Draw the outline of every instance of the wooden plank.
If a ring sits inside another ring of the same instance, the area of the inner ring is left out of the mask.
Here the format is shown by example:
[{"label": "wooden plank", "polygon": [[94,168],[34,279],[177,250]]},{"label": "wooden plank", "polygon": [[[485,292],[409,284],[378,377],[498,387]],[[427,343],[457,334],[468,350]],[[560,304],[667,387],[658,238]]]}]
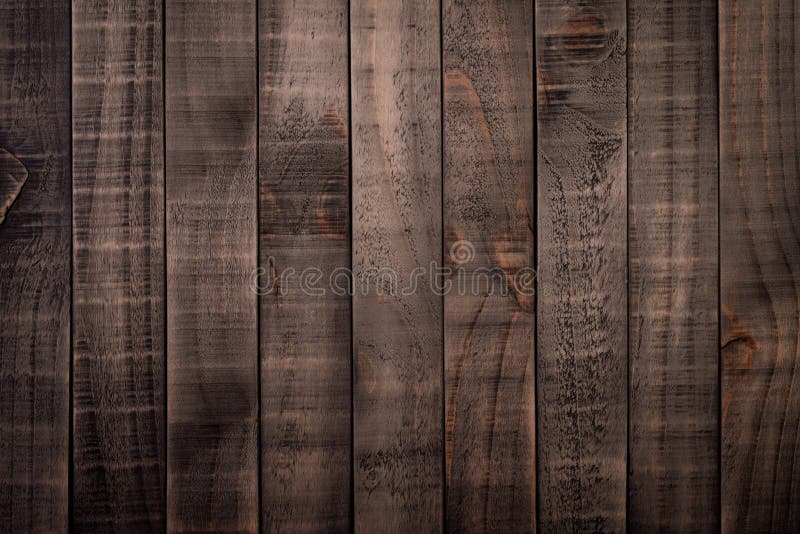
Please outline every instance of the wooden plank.
[{"label": "wooden plank", "polygon": [[623,531],[626,522],[627,316],[626,249],[626,1],[603,0],[589,4],[575,0],[537,0],[536,15],[538,126],[538,347],[537,380],[540,525],[543,531]]},{"label": "wooden plank", "polygon": [[[260,3],[260,211],[260,256],[265,275],[263,285],[277,277],[284,276],[284,289],[274,288],[261,297],[262,381],[262,521],[264,532],[344,532],[349,529],[351,504],[351,405],[350,294],[332,290],[328,280],[339,270],[350,266],[349,215],[348,35],[347,4],[346,0],[301,0]],[[303,280],[303,271],[321,277],[316,281]]]},{"label": "wooden plank", "polygon": [[255,532],[258,527],[258,349],[257,296],[248,283],[257,266],[256,125],[257,120],[256,5],[255,0],[170,0],[166,7],[166,195],[168,358],[168,463],[167,502],[169,531]]},{"label": "wooden plank", "polygon": [[431,262],[441,265],[441,210],[440,3],[423,0],[399,0],[395,2],[352,1],[351,6],[351,30],[353,153],[353,260],[355,291],[353,302],[354,377],[354,501],[356,531],[439,532],[443,526],[442,330],[442,296],[432,289]]},{"label": "wooden plank", "polygon": [[800,244],[797,237],[800,232],[800,116],[797,109],[800,96],[800,58],[795,44],[800,41],[800,0],[769,0],[761,2],[720,2],[720,144],[722,367],[722,530],[726,532],[788,532],[800,530],[800,399],[798,355],[800,348]]},{"label": "wooden plank", "polygon": [[678,531],[715,532],[719,530],[718,292],[717,141],[716,0],[631,0],[628,4],[630,35],[628,63],[629,265],[630,432],[629,437],[629,526],[634,531]]},{"label": "wooden plank", "polygon": [[533,532],[536,527],[534,336],[535,324],[533,283],[534,252],[533,219],[534,176],[533,149],[533,4],[523,0],[483,0],[479,2],[445,0],[443,13],[445,142],[444,185],[445,262],[452,271],[450,291],[445,295],[446,444],[447,531],[452,532]]},{"label": "wooden plank", "polygon": [[163,530],[165,505],[164,290],[163,226],[162,51],[161,3],[148,0],[124,1],[74,0],[73,5],[73,228],[74,232],[73,347],[73,412],[74,430],[73,526],[80,531],[101,530],[153,532]]},{"label": "wooden plank", "polygon": [[0,211],[0,530],[6,532],[64,532],[68,528],[70,313],[70,126],[69,77],[70,43],[69,2],[62,0],[7,0],[0,5],[0,192],[3,196]]}]

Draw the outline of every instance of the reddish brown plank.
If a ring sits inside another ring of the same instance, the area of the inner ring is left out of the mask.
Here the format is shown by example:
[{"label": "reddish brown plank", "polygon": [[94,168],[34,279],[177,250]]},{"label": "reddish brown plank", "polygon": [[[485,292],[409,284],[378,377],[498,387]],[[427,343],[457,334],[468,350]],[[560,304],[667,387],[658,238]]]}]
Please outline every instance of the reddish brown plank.
[{"label": "reddish brown plank", "polygon": [[163,530],[165,508],[164,289],[164,216],[162,115],[163,111],[161,2],[148,0],[120,1],[74,0],[73,5],[73,221],[74,237],[73,412],[74,430],[73,526],[79,531],[156,532]]},{"label": "reddish brown plank", "polygon": [[[349,529],[351,504],[351,407],[350,294],[333,290],[328,282],[338,269],[350,266],[349,213],[348,66],[347,4],[345,0],[260,2],[260,229],[260,254],[265,294],[261,296],[262,381],[262,515],[264,532],[344,532]],[[286,291],[266,285],[276,277],[284,276]],[[302,278],[303,271],[320,277],[312,284]]]},{"label": "reddish brown plank", "polygon": [[256,0],[169,0],[166,6],[166,201],[168,355],[168,458],[167,491],[168,531],[173,532],[256,532],[259,520],[258,469],[258,348],[257,295],[248,285],[257,265],[256,125],[257,121]]},{"label": "reddish brown plank", "polygon": [[522,0],[445,1],[443,13],[445,142],[444,165],[444,211],[446,264],[452,269],[450,290],[445,296],[446,440],[447,531],[452,532],[535,532],[535,450],[534,317],[533,270],[534,253],[533,218],[534,177],[533,148],[533,3]]},{"label": "reddish brown plank", "polygon": [[[351,1],[353,162],[353,264],[356,289],[353,301],[354,385],[354,501],[356,531],[437,532],[442,528],[443,488],[442,369],[442,297],[431,289],[430,262],[441,264],[441,210],[440,3],[421,0],[383,2]],[[419,284],[415,290],[406,290],[414,280]]]},{"label": "reddish brown plank", "polygon": [[8,0],[0,4],[0,195],[0,331],[0,532],[64,532],[68,526],[70,314],[70,108],[69,93],[70,29],[69,2],[62,0]]},{"label": "reddish brown plank", "polygon": [[538,357],[537,387],[540,527],[546,532],[615,532],[624,530],[626,518],[627,331],[626,228],[626,1],[606,0],[589,3],[573,0],[537,0],[535,14],[538,98]]},{"label": "reddish brown plank", "polygon": [[719,2],[720,70],[720,147],[722,358],[722,531],[727,532],[791,532],[800,530],[800,389],[797,383],[800,378],[800,242],[800,161],[798,157],[800,146],[800,74],[797,44],[800,40],[800,3],[796,0],[765,0],[758,2]]},{"label": "reddish brown plank", "polygon": [[629,244],[630,285],[629,340],[630,353],[629,524],[634,531],[714,532],[719,530],[719,485],[718,290],[716,2],[712,0],[632,0],[628,2],[630,33],[628,64]]}]

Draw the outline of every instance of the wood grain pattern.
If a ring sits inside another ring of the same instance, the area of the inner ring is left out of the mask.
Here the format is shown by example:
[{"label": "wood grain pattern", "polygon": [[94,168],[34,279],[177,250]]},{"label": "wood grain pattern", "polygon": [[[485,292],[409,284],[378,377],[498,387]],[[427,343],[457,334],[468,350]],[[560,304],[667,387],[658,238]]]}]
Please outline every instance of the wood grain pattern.
[{"label": "wood grain pattern", "polygon": [[537,378],[540,528],[546,532],[617,532],[625,529],[627,332],[626,327],[626,2],[619,0],[604,0],[590,4],[573,0],[537,0],[536,15],[538,122],[538,345]]},{"label": "wood grain pattern", "polygon": [[74,251],[73,328],[73,416],[74,432],[73,525],[76,531],[157,532],[163,529],[165,508],[164,299],[163,217],[162,58],[161,2],[152,0],[120,1],[74,0],[73,5],[73,247]]},{"label": "wood grain pattern", "polygon": [[168,353],[168,531],[255,532],[258,527],[258,349],[257,296],[248,283],[257,266],[256,125],[257,119],[256,4],[254,0],[195,1],[171,0],[166,5],[166,144],[167,152],[166,197]]},{"label": "wood grain pattern", "polygon": [[536,530],[535,503],[535,464],[534,303],[533,282],[534,241],[533,230],[534,165],[533,160],[533,3],[520,0],[445,1],[443,10],[445,143],[444,184],[445,261],[451,269],[451,289],[445,296],[446,444],[447,531],[452,532],[532,532]]},{"label": "wood grain pattern", "polygon": [[[350,298],[345,281],[341,292],[330,289],[329,279],[350,266],[349,216],[348,43],[347,1],[341,0],[303,0],[260,3],[260,104],[260,254],[265,282],[284,276],[285,286],[272,289],[261,297],[262,381],[262,529],[267,532],[347,532],[350,526],[351,492],[351,403]],[[303,271],[319,279],[303,278]]]},{"label": "wood grain pattern", "polygon": [[630,431],[629,440],[629,526],[633,531],[714,532],[719,530],[718,284],[717,149],[716,0],[631,0],[628,4],[630,34],[628,62],[629,268]]},{"label": "wood grain pattern", "polygon": [[64,532],[68,526],[70,274],[70,200],[69,3],[62,0],[9,0],[0,4],[0,183],[4,197],[5,215],[0,223],[0,532]]},{"label": "wood grain pattern", "polygon": [[800,142],[800,74],[797,44],[800,40],[800,3],[796,0],[765,0],[758,2],[720,2],[720,148],[722,361],[723,385],[722,528],[723,532],[790,532],[800,530],[800,398],[798,358],[800,354],[800,209]]},{"label": "wood grain pattern", "polygon": [[360,0],[351,3],[353,160],[353,261],[355,290],[353,306],[354,372],[354,485],[355,531],[438,532],[442,527],[443,492],[442,365],[442,296],[432,290],[431,262],[441,265],[441,236],[440,3],[421,0],[399,0],[391,3]]}]

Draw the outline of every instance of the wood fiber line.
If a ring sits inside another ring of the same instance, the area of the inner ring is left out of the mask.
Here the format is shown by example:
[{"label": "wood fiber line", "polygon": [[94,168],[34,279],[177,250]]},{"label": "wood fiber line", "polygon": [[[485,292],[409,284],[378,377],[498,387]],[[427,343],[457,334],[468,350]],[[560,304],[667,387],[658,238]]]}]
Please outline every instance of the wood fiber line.
[{"label": "wood fiber line", "polygon": [[423,0],[400,0],[391,2],[351,1],[353,158],[353,257],[355,292],[353,301],[354,377],[354,490],[355,530],[361,532],[440,532],[443,524],[442,333],[442,296],[432,288],[431,262],[441,265],[441,154],[440,3]]},{"label": "wood fiber line", "polygon": [[73,526],[77,532],[158,532],[163,529],[165,508],[165,464],[164,333],[164,201],[162,117],[163,111],[161,2],[152,0],[120,1],[74,0],[73,5],[73,228],[74,240],[73,409],[74,433]]},{"label": "wood fiber line", "polygon": [[534,189],[533,136],[533,4],[522,0],[445,1],[443,10],[445,143],[444,184],[445,263],[452,271],[449,280],[452,286],[445,296],[446,428],[447,532],[534,532],[536,527],[534,336],[535,325],[533,203]]},{"label": "wood fiber line", "polygon": [[258,466],[258,346],[257,295],[250,285],[257,266],[256,125],[257,121],[256,0],[168,0],[166,7],[166,200],[168,348],[168,531],[173,532],[256,532],[259,523]]},{"label": "wood fiber line", "polygon": [[545,532],[617,532],[625,529],[627,383],[626,180],[626,1],[606,0],[591,3],[574,0],[537,0],[536,11],[538,122],[538,368],[537,377],[540,528]]},{"label": "wood fiber line", "polygon": [[0,4],[0,195],[0,351],[0,532],[64,532],[68,526],[70,314],[70,85],[70,6],[65,0],[8,0]]},{"label": "wood fiber line", "polygon": [[[351,400],[350,299],[346,269],[350,264],[349,219],[348,46],[347,4],[345,0],[260,2],[260,235],[261,278],[262,402],[262,511],[264,532],[345,532],[349,530],[351,503]],[[276,277],[285,281],[284,287],[269,287]],[[331,287],[331,277],[340,285]]]},{"label": "wood fiber line", "polygon": [[740,0],[719,3],[720,41],[720,139],[722,382],[722,531],[727,532],[794,532],[800,530],[800,349],[800,115],[797,110],[800,99],[800,58],[797,47],[800,40],[800,1],[770,0],[749,3]]},{"label": "wood fiber line", "polygon": [[633,531],[710,532],[719,531],[718,270],[716,0],[631,0],[628,4],[630,35],[628,63],[630,287],[629,344],[630,351],[629,524]]}]

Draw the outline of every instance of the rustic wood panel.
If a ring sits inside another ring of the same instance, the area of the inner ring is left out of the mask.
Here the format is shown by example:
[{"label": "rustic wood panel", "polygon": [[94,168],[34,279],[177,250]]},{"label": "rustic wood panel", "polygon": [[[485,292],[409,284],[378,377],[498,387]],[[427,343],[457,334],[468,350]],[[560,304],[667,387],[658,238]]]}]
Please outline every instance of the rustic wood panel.
[{"label": "rustic wood panel", "polygon": [[77,531],[155,532],[163,530],[165,503],[164,294],[163,219],[162,56],[161,2],[152,0],[122,1],[74,0],[73,5],[73,228],[74,232],[73,347],[73,412],[74,432],[73,525]]},{"label": "rustic wood panel", "polygon": [[356,289],[353,302],[354,376],[354,459],[355,527],[357,531],[430,532],[441,531],[443,514],[442,343],[442,296],[431,289],[431,261],[440,265],[442,241],[441,228],[440,3],[421,0],[399,0],[395,2],[372,2],[360,0],[351,3],[353,160],[353,264]]},{"label": "rustic wood panel", "polygon": [[195,1],[171,0],[166,4],[166,197],[168,356],[168,529],[172,531],[255,532],[258,527],[258,349],[257,296],[248,283],[257,266],[256,125],[257,119],[256,4],[254,0]]},{"label": "rustic wood panel", "polygon": [[446,443],[447,531],[452,532],[535,532],[535,434],[534,333],[535,325],[533,283],[534,240],[533,231],[534,164],[533,159],[533,4],[523,0],[444,1],[443,17],[444,70],[444,190],[445,262],[452,271],[450,291],[445,295]]},{"label": "rustic wood panel", "polygon": [[629,257],[630,279],[629,348],[630,352],[629,525],[633,531],[718,532],[719,528],[718,278],[716,0],[631,0],[628,4],[629,21],[628,94]]},{"label": "rustic wood panel", "polygon": [[[343,0],[304,0],[260,3],[260,263],[265,272],[259,282],[266,294],[261,296],[262,381],[262,530],[272,532],[344,532],[349,529],[351,504],[351,397],[350,298],[345,275],[341,291],[332,290],[328,281],[350,265],[349,215],[348,52],[347,1]],[[267,287],[276,276],[285,280],[284,289]],[[303,271],[316,278],[303,279]]]},{"label": "rustic wood panel", "polygon": [[70,133],[69,70],[70,46],[69,2],[62,0],[9,0],[0,5],[0,212],[0,530],[7,532],[66,532],[68,515],[70,316]]},{"label": "rustic wood panel", "polygon": [[540,525],[543,531],[622,531],[625,527],[627,383],[626,280],[626,1],[604,0],[590,4],[573,0],[537,0],[536,16],[538,125],[538,365],[537,379]]},{"label": "rustic wood panel", "polygon": [[800,343],[800,242],[800,161],[797,157],[800,137],[800,68],[796,44],[800,39],[800,1],[767,0],[760,2],[720,2],[720,123],[721,264],[723,399],[722,529],[726,532],[787,532],[800,530],[800,460],[797,443],[800,438],[800,390],[797,386]]}]

